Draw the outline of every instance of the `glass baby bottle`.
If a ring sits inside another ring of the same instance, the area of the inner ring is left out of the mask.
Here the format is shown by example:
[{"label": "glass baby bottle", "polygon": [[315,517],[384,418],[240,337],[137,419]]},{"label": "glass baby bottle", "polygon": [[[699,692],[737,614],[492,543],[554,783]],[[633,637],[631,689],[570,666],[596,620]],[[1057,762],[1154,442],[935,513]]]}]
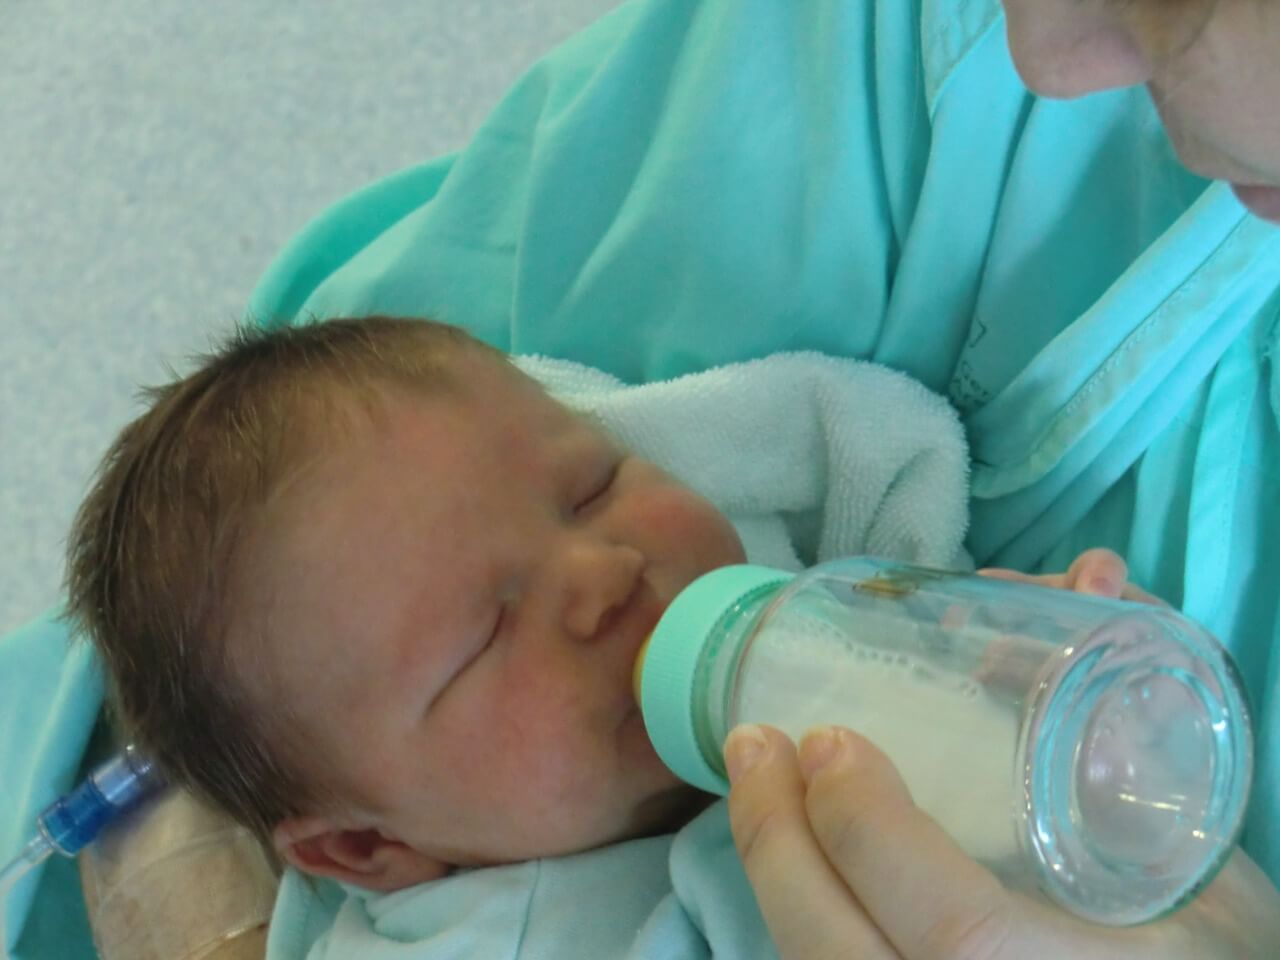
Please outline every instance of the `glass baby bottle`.
[{"label": "glass baby bottle", "polygon": [[1062,906],[1093,921],[1116,925],[1140,923],[1178,908],[1213,877],[1237,841],[1252,773],[1252,739],[1244,694],[1229,654],[1204,629],[1170,609],[865,558],[825,563],[799,575],[747,564],[713,571],[688,586],[665,612],[636,665],[637,694],[650,736],[662,760],[681,778],[712,793],[728,793],[721,750],[730,728],[741,722],[770,724],[797,740],[812,726],[833,724],[854,728],[893,760],[918,804],[966,850],[1013,886],[1038,888]]}]

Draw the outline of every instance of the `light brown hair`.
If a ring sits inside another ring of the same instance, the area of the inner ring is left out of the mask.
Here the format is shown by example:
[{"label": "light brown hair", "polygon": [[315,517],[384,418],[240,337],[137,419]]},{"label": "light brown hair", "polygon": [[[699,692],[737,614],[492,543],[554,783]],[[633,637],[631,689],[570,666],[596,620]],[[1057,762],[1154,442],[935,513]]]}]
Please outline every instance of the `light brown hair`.
[{"label": "light brown hair", "polygon": [[282,818],[314,810],[330,799],[314,778],[305,775],[285,716],[253,709],[232,671],[227,643],[238,553],[258,517],[286,482],[349,417],[353,400],[369,409],[381,387],[393,386],[431,393],[449,389],[451,363],[461,350],[477,350],[505,361],[506,356],[450,326],[426,320],[368,317],[273,329],[242,327],[187,376],[146,392],[149,408],[123,430],[110,449],[75,520],[68,546],[68,613],[100,651],[110,680],[110,705],[121,734],[149,754],[172,783],[186,787],[249,827],[265,844]]}]

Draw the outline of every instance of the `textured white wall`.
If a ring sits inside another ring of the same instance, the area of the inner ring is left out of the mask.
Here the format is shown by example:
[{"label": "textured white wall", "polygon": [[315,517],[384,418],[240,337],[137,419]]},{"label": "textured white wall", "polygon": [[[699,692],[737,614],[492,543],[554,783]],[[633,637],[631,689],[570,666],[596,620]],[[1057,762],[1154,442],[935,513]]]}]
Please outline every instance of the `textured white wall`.
[{"label": "textured white wall", "polygon": [[329,202],[383,174],[461,145],[513,80],[543,52],[616,5],[617,0],[237,0],[198,4],[168,0],[50,0],[0,3],[0,633],[58,601],[66,530],[94,465],[117,430],[135,413],[135,387],[165,379],[165,362],[177,363],[235,322],[260,272],[288,237]]}]

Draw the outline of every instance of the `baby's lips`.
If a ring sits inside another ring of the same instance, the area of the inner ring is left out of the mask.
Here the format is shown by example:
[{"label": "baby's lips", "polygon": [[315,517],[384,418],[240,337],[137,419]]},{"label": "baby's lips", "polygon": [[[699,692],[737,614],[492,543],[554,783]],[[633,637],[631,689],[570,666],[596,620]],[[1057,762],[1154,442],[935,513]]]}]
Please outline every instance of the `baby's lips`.
[{"label": "baby's lips", "polygon": [[648,648],[653,636],[652,630],[645,638],[637,652],[632,674],[632,689],[636,704],[639,705],[641,701],[641,689],[644,663]]},{"label": "baby's lips", "polygon": [[638,708],[640,701],[642,667],[649,644],[670,602],[650,584],[646,584],[646,588],[636,608],[632,612],[635,617],[628,618],[629,624],[627,642],[634,651],[630,669],[630,687],[634,703]]}]

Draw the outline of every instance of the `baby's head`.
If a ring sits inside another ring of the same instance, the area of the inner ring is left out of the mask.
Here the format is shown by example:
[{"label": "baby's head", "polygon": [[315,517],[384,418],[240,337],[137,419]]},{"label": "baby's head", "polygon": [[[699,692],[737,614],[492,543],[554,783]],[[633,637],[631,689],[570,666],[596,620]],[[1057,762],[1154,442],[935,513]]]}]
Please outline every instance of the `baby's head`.
[{"label": "baby's head", "polygon": [[152,407],[118,437],[76,522],[70,549],[70,607],[104,655],[124,732],[152,754],[171,778],[231,813],[301,869],[375,889],[398,889],[451,869],[568,853],[669,828],[698,800],[661,765],[648,740],[629,686],[636,649],[677,591],[708,570],[743,559],[732,526],[710,504],[554,401],[501,354],[449,327],[427,321],[365,318],[269,332],[241,332],[190,376],[151,393]]}]

